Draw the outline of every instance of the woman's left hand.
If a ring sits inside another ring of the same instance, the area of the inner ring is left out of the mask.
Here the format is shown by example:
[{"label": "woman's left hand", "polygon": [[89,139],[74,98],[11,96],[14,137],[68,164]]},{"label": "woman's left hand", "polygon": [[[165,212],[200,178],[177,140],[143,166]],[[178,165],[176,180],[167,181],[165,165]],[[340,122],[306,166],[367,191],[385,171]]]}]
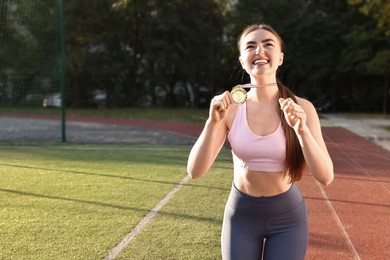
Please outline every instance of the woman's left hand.
[{"label": "woman's left hand", "polygon": [[279,102],[281,109],[284,113],[285,118],[287,122],[295,131],[297,135],[303,134],[306,129],[307,129],[306,120],[306,114],[303,108],[292,100],[293,99],[289,98],[285,99],[281,98],[280,97]]}]

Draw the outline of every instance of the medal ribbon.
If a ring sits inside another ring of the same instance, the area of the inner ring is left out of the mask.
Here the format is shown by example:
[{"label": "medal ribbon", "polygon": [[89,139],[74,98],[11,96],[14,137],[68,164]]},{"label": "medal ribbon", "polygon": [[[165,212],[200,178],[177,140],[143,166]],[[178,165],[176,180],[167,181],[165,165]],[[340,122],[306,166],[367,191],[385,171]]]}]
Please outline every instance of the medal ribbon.
[{"label": "medal ribbon", "polygon": [[245,84],[237,85],[233,88],[231,92],[233,96],[233,99],[234,103],[239,104],[237,105],[243,104],[246,102],[247,94],[246,90],[243,88],[256,88],[272,86],[278,85],[275,83],[271,83],[269,84],[261,85]]},{"label": "medal ribbon", "polygon": [[278,84],[276,83],[272,83],[261,85],[254,85],[249,83],[247,84],[239,84],[238,86],[242,87],[243,88],[258,88],[265,87],[274,86]]}]

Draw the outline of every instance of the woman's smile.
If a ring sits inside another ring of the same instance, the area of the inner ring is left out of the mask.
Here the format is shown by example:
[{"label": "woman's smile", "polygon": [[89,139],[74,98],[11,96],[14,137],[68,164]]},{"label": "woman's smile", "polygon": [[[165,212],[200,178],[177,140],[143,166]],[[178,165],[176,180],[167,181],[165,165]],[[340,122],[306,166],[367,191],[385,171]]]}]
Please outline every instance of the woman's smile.
[{"label": "woman's smile", "polygon": [[269,63],[269,60],[263,59],[255,59],[252,64],[255,65],[264,65]]}]

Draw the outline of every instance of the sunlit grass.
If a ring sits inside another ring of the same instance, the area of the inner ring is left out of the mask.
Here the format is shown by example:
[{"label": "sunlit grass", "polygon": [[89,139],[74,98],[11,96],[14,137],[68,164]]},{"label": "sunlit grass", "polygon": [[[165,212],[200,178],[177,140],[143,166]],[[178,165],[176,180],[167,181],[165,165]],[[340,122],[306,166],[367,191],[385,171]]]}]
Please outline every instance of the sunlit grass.
[{"label": "sunlit grass", "polygon": [[[101,259],[122,240],[153,207],[186,176],[185,166],[190,146],[182,146],[68,145],[25,146],[0,146],[0,153],[0,253],[0,259]],[[124,251],[120,258],[125,259],[220,259],[219,238],[224,205],[231,183],[231,165],[229,152],[224,150],[212,170],[202,179],[195,181],[189,181],[155,217],[146,228]]]},{"label": "sunlit grass", "polygon": [[233,171],[229,152],[226,148],[222,152],[210,172],[200,179],[187,183],[182,189],[179,194],[170,201],[148,226],[120,256],[118,259],[169,259],[173,260],[178,259],[221,259],[220,246],[220,239],[224,207],[231,187]]}]

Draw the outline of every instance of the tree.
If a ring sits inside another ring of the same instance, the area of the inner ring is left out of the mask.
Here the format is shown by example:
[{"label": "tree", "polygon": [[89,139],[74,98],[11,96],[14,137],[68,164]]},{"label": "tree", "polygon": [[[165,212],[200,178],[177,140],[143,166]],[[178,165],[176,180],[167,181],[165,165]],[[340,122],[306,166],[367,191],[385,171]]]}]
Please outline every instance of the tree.
[{"label": "tree", "polygon": [[179,82],[188,83],[192,85],[201,84],[213,85],[213,78],[214,62],[219,62],[214,60],[217,45],[222,34],[222,21],[218,7],[214,2],[209,0],[193,1],[172,0],[164,3],[159,3],[157,7],[157,11],[152,24],[145,38],[145,48],[149,51],[145,54],[145,58],[150,66],[148,70],[162,86],[168,88],[169,98],[169,106],[175,106],[174,87]]},{"label": "tree", "polygon": [[122,92],[122,89],[116,89],[119,79],[123,78],[123,71],[128,70],[127,56],[130,54],[127,50],[126,39],[123,39],[122,30],[124,17],[114,9],[109,1],[99,0],[91,2],[87,2],[71,0],[66,2],[67,38],[68,68],[68,95],[71,99],[73,106],[80,107],[84,107],[91,106],[91,97],[94,90],[98,89],[105,90],[109,95],[109,105],[115,105],[116,100],[114,98],[116,92]]},{"label": "tree", "polygon": [[6,88],[0,91],[7,92],[7,96],[12,98],[13,102],[18,103],[24,99],[29,94],[34,94],[43,93],[49,91],[48,86],[41,86],[43,80],[50,81],[50,84],[55,85],[58,80],[59,29],[58,24],[58,3],[47,0],[36,2],[25,1],[0,1],[0,33],[1,37],[0,52],[0,75],[3,81],[9,81],[2,86]]},{"label": "tree", "polygon": [[390,66],[390,50],[383,50],[378,52],[377,52],[374,58],[366,65],[367,69],[370,73],[378,75],[383,76],[384,80],[383,104],[383,114],[387,114],[388,99],[390,86],[389,88]]},{"label": "tree", "polygon": [[390,2],[387,0],[347,0],[349,4],[353,6],[357,6],[362,13],[366,15],[374,18],[377,22],[378,27],[384,29],[387,36],[390,36]]},{"label": "tree", "polygon": [[145,94],[154,95],[154,90],[156,86],[168,92],[166,106],[177,106],[174,89],[179,82],[185,85],[198,86],[205,82],[212,87],[215,76],[215,68],[214,63],[219,62],[212,58],[217,56],[216,50],[222,33],[223,21],[219,7],[213,0],[188,1],[177,0],[157,1],[120,0],[115,3],[115,8],[121,12],[126,22],[130,37],[130,41],[124,42],[131,50],[131,61],[132,65],[129,74],[133,80],[131,86],[131,95],[134,99]]},{"label": "tree", "polygon": [[[374,18],[377,24],[378,28],[376,29],[371,28],[358,31],[354,30],[349,36],[352,50],[350,50],[348,59],[350,64],[355,64],[359,72],[370,75],[379,76],[383,78],[384,85],[382,113],[387,114],[387,103],[389,87],[390,62],[390,40],[388,36],[390,36],[390,2],[378,0],[348,0],[348,3],[352,6],[357,7],[361,13],[365,14],[366,16]],[[383,36],[388,35],[387,38]]]}]

